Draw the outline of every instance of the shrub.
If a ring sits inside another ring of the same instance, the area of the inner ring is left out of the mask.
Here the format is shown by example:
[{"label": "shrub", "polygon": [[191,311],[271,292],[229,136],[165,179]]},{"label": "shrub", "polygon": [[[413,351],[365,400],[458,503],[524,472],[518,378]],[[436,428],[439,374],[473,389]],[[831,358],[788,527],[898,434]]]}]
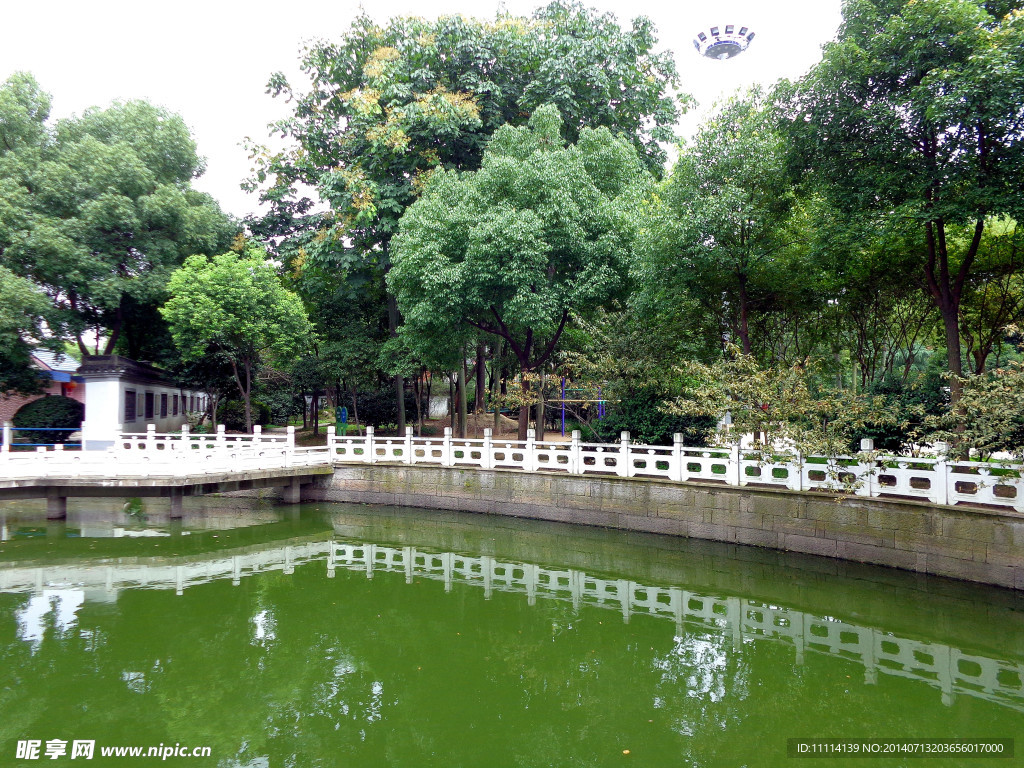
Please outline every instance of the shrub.
[{"label": "shrub", "polygon": [[707,416],[689,416],[669,414],[662,410],[662,404],[666,398],[664,393],[653,387],[643,387],[627,394],[618,402],[609,405],[606,417],[599,421],[593,422],[592,426],[603,442],[618,442],[621,431],[629,431],[631,442],[653,445],[672,445],[673,435],[678,432],[684,434],[684,444],[701,446],[707,445],[716,424],[715,419]]},{"label": "shrub", "polygon": [[[218,411],[218,418],[228,431],[246,432],[245,410],[244,401],[232,400],[224,404]],[[254,399],[251,403],[251,413],[253,425],[268,426],[271,422],[271,410],[266,404]]]},{"label": "shrub", "polygon": [[[20,429],[31,427],[51,429],[80,429],[84,414],[84,406],[81,402],[62,396],[48,396],[25,404],[14,416],[12,420],[14,426]],[[18,437],[32,443],[66,443],[72,432],[29,431],[18,433]]]},{"label": "shrub", "polygon": [[[388,424],[396,424],[398,420],[398,410],[394,389],[388,388],[372,392],[361,392],[357,394],[358,416],[362,424],[376,427]],[[406,421],[409,426],[415,424],[416,406],[415,394],[407,390],[405,396]],[[356,416],[353,412],[351,394],[339,404],[348,408],[350,422],[354,421]]]}]

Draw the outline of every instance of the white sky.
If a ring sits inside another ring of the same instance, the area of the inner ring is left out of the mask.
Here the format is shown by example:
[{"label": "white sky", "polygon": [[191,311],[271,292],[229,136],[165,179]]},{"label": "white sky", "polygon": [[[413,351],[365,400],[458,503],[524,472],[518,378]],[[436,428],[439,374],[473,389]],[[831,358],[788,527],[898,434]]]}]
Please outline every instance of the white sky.
[{"label": "white sky", "polygon": [[[0,21],[0,82],[17,70],[29,71],[54,98],[53,117],[64,117],[92,106],[107,106],[112,100],[146,99],[181,114],[192,130],[209,168],[195,186],[216,196],[225,210],[240,217],[256,210],[256,196],[243,193],[238,186],[251,167],[241,143],[247,135],[259,141],[267,140],[266,124],[287,115],[287,104],[264,93],[269,74],[283,70],[294,84],[301,83],[298,65],[301,42],[316,38],[337,39],[357,13],[360,4],[343,0],[307,0],[294,6],[263,0],[182,0],[176,3],[155,3],[138,0],[52,0],[46,3],[6,3]],[[746,85],[800,76],[819,58],[821,45],[833,37],[840,22],[840,0],[722,0],[659,2],[652,0],[588,0],[586,4],[615,14],[624,27],[637,15],[647,15],[656,23],[660,49],[673,51],[685,90],[696,96],[702,105],[680,122],[680,134],[689,134],[716,99]],[[456,13],[491,18],[500,6],[515,15],[530,15],[542,0],[379,0],[364,7],[379,22],[396,15],[435,16]],[[748,25],[758,34],[747,52],[734,59],[719,62],[699,57],[691,43],[698,29],[730,23]]]}]

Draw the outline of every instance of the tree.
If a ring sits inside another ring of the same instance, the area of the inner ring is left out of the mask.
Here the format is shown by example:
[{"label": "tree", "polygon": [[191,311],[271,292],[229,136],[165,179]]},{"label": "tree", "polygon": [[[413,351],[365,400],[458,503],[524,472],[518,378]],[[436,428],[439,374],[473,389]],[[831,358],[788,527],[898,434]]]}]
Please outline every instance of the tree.
[{"label": "tree", "polygon": [[169,324],[174,341],[186,361],[199,359],[215,349],[229,360],[234,378],[245,404],[245,419],[247,431],[252,429],[251,394],[257,367],[270,356],[280,365],[293,360],[310,341],[310,325],[301,302],[297,296],[282,286],[273,266],[267,263],[264,253],[251,247],[245,257],[229,252],[209,259],[201,255],[189,257],[183,266],[172,274],[169,285],[171,297],[161,311]]},{"label": "tree", "polygon": [[[528,389],[528,375],[550,359],[572,314],[591,312],[623,288],[636,234],[638,203],[653,183],[632,146],[603,129],[583,129],[576,145],[566,145],[560,134],[561,121],[557,108],[548,105],[536,111],[527,128],[504,127],[495,134],[478,172],[437,171],[423,196],[407,210],[396,238],[388,283],[412,331],[436,335],[468,326],[504,339],[518,361],[524,398]],[[529,416],[527,407],[520,408],[519,439],[525,439]]]},{"label": "tree", "polygon": [[160,303],[169,274],[191,253],[225,250],[237,229],[209,196],[192,190],[191,183],[204,169],[183,119],[143,101],[119,103],[48,125],[50,99],[29,74],[14,74],[0,90],[0,262],[43,288],[58,311],[52,314],[56,330],[67,330],[86,354],[83,331],[108,332],[104,353],[114,352],[129,314],[134,317],[140,305]]},{"label": "tree", "polygon": [[[961,392],[962,350],[960,328],[961,302],[989,217],[1006,215],[1018,218],[1024,201],[1020,179],[1024,178],[1024,22],[1020,0],[852,0],[844,5],[844,20],[837,41],[825,46],[822,61],[792,88],[783,88],[783,110],[795,150],[795,163],[842,211],[855,216],[865,211],[914,222],[920,230],[920,273],[942,319],[954,402]],[[966,227],[970,235],[960,244],[949,238],[949,228]]]},{"label": "tree", "polygon": [[[272,128],[295,143],[292,150],[277,154],[253,146],[257,169],[251,188],[267,184],[262,197],[273,206],[263,225],[266,235],[289,236],[310,225],[321,232],[307,247],[307,262],[323,264],[340,279],[366,261],[379,266],[379,278],[391,267],[390,243],[402,215],[435,169],[476,170],[490,136],[503,124],[523,125],[541,104],[552,102],[563,112],[566,138],[573,143],[584,127],[606,126],[632,143],[651,171],[660,174],[666,156],[660,144],[671,141],[681,99],[672,93],[679,83],[671,54],[656,51],[654,26],[643,16],[624,30],[611,14],[600,14],[575,3],[553,2],[530,19],[501,16],[491,23],[452,15],[435,20],[395,17],[382,28],[365,15],[358,17],[339,43],[317,42],[304,52],[303,67],[314,84],[308,93],[295,93],[281,74],[271,77],[269,92],[295,101],[295,113]],[[331,217],[308,216],[313,203],[299,191],[311,186],[334,211]],[[400,320],[393,296],[387,295],[389,332],[395,338]],[[393,376],[399,403],[403,386],[401,374]]]},{"label": "tree", "polygon": [[0,396],[15,394],[34,394],[42,391],[42,381],[37,370],[32,365],[31,354],[33,348],[46,340],[45,316],[50,306],[45,296],[28,281],[15,275],[0,265]]},{"label": "tree", "polygon": [[723,317],[745,355],[752,352],[750,328],[752,310],[759,302],[759,293],[768,293],[773,271],[777,271],[783,252],[797,238],[790,224],[794,198],[785,170],[784,141],[765,114],[760,92],[755,90],[727,101],[718,114],[700,128],[692,145],[684,150],[665,189],[661,205],[654,212],[664,220],[654,223],[644,278],[660,286],[668,280],[700,300],[707,310]]}]

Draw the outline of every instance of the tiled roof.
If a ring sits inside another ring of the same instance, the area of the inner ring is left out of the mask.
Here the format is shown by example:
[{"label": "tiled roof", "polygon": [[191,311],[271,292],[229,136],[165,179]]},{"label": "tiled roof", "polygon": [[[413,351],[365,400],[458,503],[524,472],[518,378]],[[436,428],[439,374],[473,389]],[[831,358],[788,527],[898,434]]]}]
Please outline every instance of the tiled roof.
[{"label": "tiled roof", "polygon": [[75,360],[65,355],[48,350],[42,349],[37,349],[32,352],[33,357],[49,370],[73,373],[78,369],[79,363]]}]

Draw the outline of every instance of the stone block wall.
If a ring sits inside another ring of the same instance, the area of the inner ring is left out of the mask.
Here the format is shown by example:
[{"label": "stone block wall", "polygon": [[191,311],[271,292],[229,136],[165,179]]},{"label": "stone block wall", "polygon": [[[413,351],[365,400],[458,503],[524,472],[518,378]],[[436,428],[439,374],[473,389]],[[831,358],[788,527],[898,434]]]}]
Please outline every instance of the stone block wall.
[{"label": "stone block wall", "polygon": [[303,492],[304,499],[421,507],[546,520],[673,535],[799,552],[893,567],[1024,590],[1024,517],[1001,511],[924,504],[920,502],[847,496],[843,498],[777,489],[691,483],[681,484],[649,479],[561,475],[548,473],[377,464],[340,466]]}]

